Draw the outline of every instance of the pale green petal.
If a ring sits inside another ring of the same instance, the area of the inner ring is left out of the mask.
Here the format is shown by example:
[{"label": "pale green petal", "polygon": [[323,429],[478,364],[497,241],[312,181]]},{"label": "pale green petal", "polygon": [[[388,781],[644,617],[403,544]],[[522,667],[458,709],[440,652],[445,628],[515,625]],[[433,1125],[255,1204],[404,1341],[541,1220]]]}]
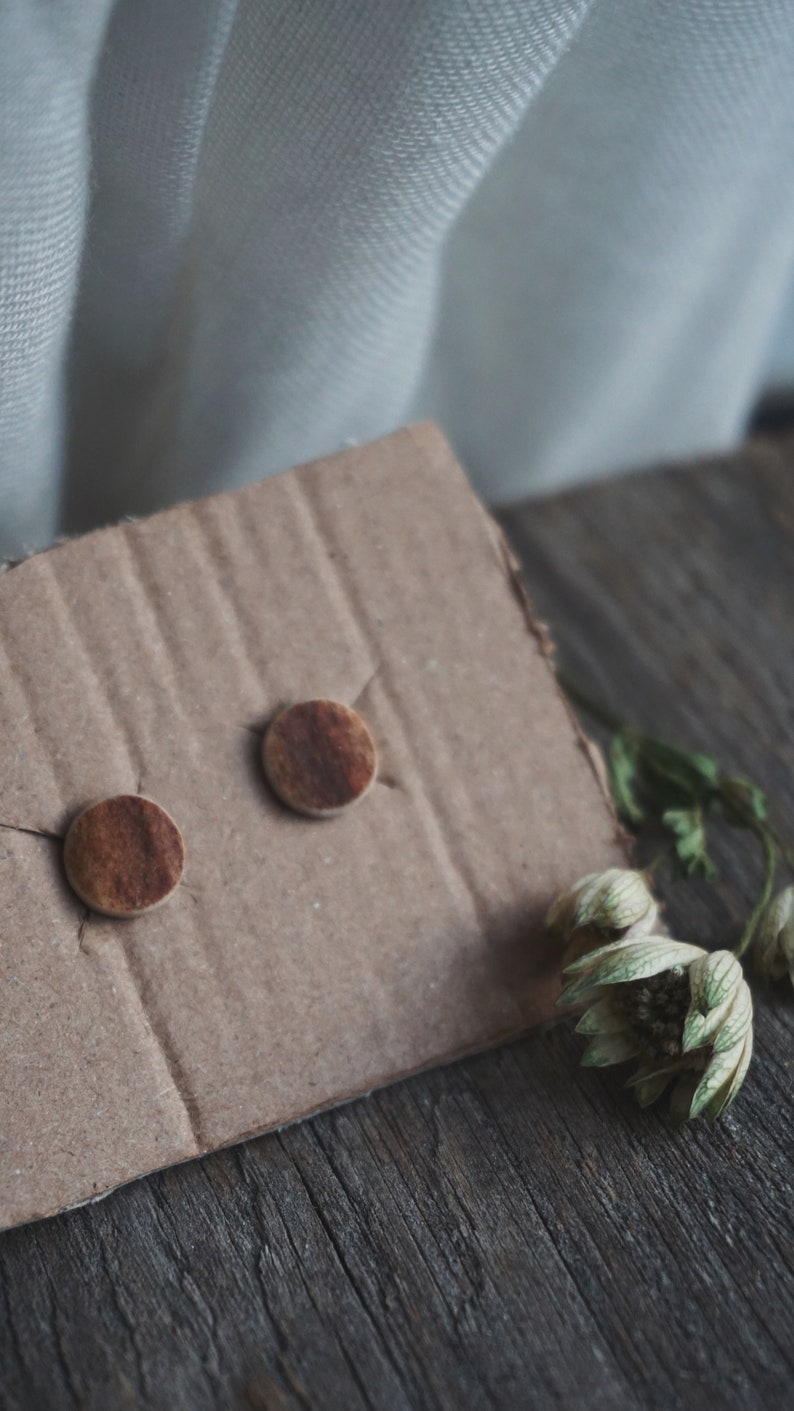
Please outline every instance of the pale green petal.
[{"label": "pale green petal", "polygon": [[682,1037],[682,1048],[685,1053],[704,1046],[710,1038],[724,1016],[718,1011],[712,1011],[710,1015],[705,1015],[696,1010],[689,1012],[685,1021]]},{"label": "pale green petal", "polygon": [[565,967],[565,974],[577,974],[594,968],[600,958],[606,955],[610,955],[626,949],[630,946],[637,944],[637,937],[625,937],[618,940],[606,943],[582,956]]},{"label": "pale green petal", "polygon": [[665,936],[652,936],[619,940],[603,947],[582,957],[565,968],[564,975],[574,977],[563,991],[557,1004],[581,1003],[595,993],[599,987],[647,978],[677,966],[685,967],[705,954],[702,948],[682,943]]},{"label": "pale green petal", "polygon": [[630,925],[625,934],[624,939],[637,938],[654,934],[658,934],[659,916],[659,908],[655,900],[645,914]]},{"label": "pale green petal", "polygon": [[564,973],[570,965],[586,955],[603,946],[605,936],[594,927],[589,926],[572,932],[568,935],[560,961],[560,970]]},{"label": "pale green petal", "polygon": [[576,1026],[576,1032],[587,1034],[609,1034],[621,1032],[626,1026],[626,1017],[621,1008],[615,1005],[611,997],[607,995],[597,1000],[585,1013]]},{"label": "pale green petal", "polygon": [[705,993],[707,966],[710,956],[706,953],[690,967],[689,976],[691,999],[693,1009],[705,1015],[708,1006],[706,1002]]},{"label": "pale green petal", "polygon": [[[787,972],[787,967],[786,962],[783,957],[779,955],[775,955],[766,963],[758,962],[758,970],[762,977],[769,980],[777,981],[783,979]],[[789,974],[794,974],[794,964],[789,964],[788,968]]]},{"label": "pale green petal", "polygon": [[756,968],[763,979],[776,981],[781,979],[785,976],[787,967],[779,945],[776,939],[775,946],[761,954],[756,947],[755,954]]},{"label": "pale green petal", "polygon": [[572,919],[572,925],[574,929],[590,923],[594,918],[598,905],[598,897],[605,878],[608,886],[612,875],[618,869],[611,869],[604,873],[588,874],[574,887],[575,903]]},{"label": "pale green petal", "polygon": [[625,978],[644,978],[677,965],[687,966],[707,953],[702,948],[679,942],[663,935],[625,937],[592,951],[565,967],[565,976],[588,974],[592,984],[613,983],[602,978],[602,969],[618,962],[618,969],[622,969],[621,958],[625,959],[626,963],[641,963],[644,968],[635,975],[621,976],[621,980]]},{"label": "pale green petal", "polygon": [[660,1067],[661,1060],[654,1061],[644,1060],[633,1075],[626,1081],[626,1087],[630,1088],[650,1078],[659,1076],[663,1074],[669,1078],[679,1071],[679,1065],[675,1063],[665,1063]]},{"label": "pale green petal", "polygon": [[794,916],[791,916],[781,929],[779,939],[781,952],[784,959],[789,966],[794,965]]},{"label": "pale green petal", "polygon": [[770,978],[782,978],[788,966],[794,965],[794,886],[789,886],[777,894],[770,902],[762,915],[754,944],[755,960],[761,973]]},{"label": "pale green petal", "polygon": [[742,966],[730,951],[722,950],[707,955],[693,965],[690,971],[690,984],[693,999],[701,1010],[718,1008],[731,998],[737,985],[743,978]]},{"label": "pale green petal", "polygon": [[573,982],[563,989],[555,1003],[559,1006],[583,1005],[596,1000],[599,996],[599,989],[592,986],[588,976]]},{"label": "pale green petal", "polygon": [[653,1072],[645,1078],[634,1078],[632,1084],[636,1098],[641,1108],[650,1108],[653,1102],[657,1102],[674,1075],[669,1072]]},{"label": "pale green petal", "polygon": [[714,1120],[720,1116],[734,1100],[742,1085],[751,1061],[753,1046],[753,1035],[751,1029],[745,1037],[742,1044],[742,1049],[739,1060],[732,1078],[723,1092],[716,1094],[705,1110],[706,1114],[710,1119]]},{"label": "pale green petal", "polygon": [[731,1049],[713,1054],[694,1094],[690,1114],[694,1118],[707,1108],[711,1108],[715,1116],[726,1106],[740,1086],[747,1068],[752,1048],[752,1031]]},{"label": "pale green petal", "polygon": [[734,1049],[718,1054],[713,1054],[694,1094],[690,1114],[695,1119],[719,1093],[720,1095],[733,1078],[741,1056],[743,1044]]},{"label": "pale green petal", "polygon": [[748,984],[742,979],[729,1006],[729,1011],[714,1039],[714,1050],[720,1052],[732,1048],[738,1044],[752,1027],[753,1017],[753,1009],[751,993]]},{"label": "pale green petal", "polygon": [[[744,1010],[749,1003],[749,1023],[752,1016],[752,1008],[741,965],[729,951],[719,951],[705,956],[690,967],[689,976],[692,1000],[683,1030],[682,1043],[684,1053],[700,1047],[713,1040],[718,1049],[730,1048],[746,1030]],[[724,1026],[732,1020],[730,1038],[722,1038]]]},{"label": "pale green petal", "polygon": [[690,967],[690,982],[691,1004],[684,1026],[684,1053],[693,1048],[700,1048],[714,1035],[728,1015],[736,985],[742,978],[742,968],[732,951],[716,951],[711,955],[706,955]]},{"label": "pale green petal", "polygon": [[643,873],[630,869],[611,868],[601,873],[587,874],[556,898],[546,915],[546,927],[569,938],[577,931],[588,928],[600,931],[619,933],[636,926],[644,934],[654,925],[658,917],[658,907],[648,887]]},{"label": "pale green petal", "polygon": [[635,1089],[640,1106],[645,1107],[651,1105],[665,1090],[673,1079],[677,1078],[681,1071],[679,1063],[673,1062],[660,1067],[658,1061],[656,1063],[646,1060],[640,1064],[635,1074],[626,1082],[626,1087]]},{"label": "pale green petal", "polygon": [[786,923],[794,917],[794,885],[789,885],[776,894],[768,904],[759,923],[759,937],[770,934],[775,937]]},{"label": "pale green petal", "polygon": [[545,919],[545,924],[548,929],[568,932],[572,929],[574,916],[578,903],[581,890],[597,879],[599,874],[593,873],[582,878],[571,888],[561,893],[551,905]]},{"label": "pale green petal", "polygon": [[627,945],[621,945],[609,953],[603,951],[588,975],[590,985],[616,984],[647,978],[678,966],[686,967],[704,954],[702,948],[678,942],[663,936],[653,936],[630,941]]},{"label": "pale green petal", "polygon": [[677,1127],[682,1125],[693,1115],[691,1110],[694,1095],[698,1086],[698,1075],[690,1072],[685,1072],[678,1079],[671,1095],[669,1114],[672,1124]]},{"label": "pale green petal", "polygon": [[582,1066],[605,1066],[626,1061],[636,1055],[638,1050],[636,1040],[626,1033],[600,1034],[593,1038],[584,1053],[581,1060]]},{"label": "pale green petal", "polygon": [[591,915],[586,918],[601,927],[621,931],[639,921],[655,906],[655,901],[648,888],[644,875],[636,870],[612,869],[603,875],[600,888],[590,902]]}]

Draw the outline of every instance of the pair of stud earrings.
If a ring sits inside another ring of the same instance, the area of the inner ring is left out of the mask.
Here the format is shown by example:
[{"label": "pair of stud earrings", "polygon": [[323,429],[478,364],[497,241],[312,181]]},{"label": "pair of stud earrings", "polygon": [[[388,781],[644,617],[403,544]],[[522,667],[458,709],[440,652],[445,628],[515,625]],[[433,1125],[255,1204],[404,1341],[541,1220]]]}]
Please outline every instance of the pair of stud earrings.
[{"label": "pair of stud earrings", "polygon": [[[136,917],[165,903],[177,887],[184,871],[185,845],[177,824],[161,806],[147,796],[123,794],[98,801],[84,808],[70,824],[64,842],[64,867],[69,884],[90,910],[118,919]],[[365,721],[350,707],[324,698],[294,704],[279,712],[264,732],[261,760],[271,789],[288,808],[309,818],[322,819],[337,815],[362,800],[376,779],[377,757],[374,741]]]}]

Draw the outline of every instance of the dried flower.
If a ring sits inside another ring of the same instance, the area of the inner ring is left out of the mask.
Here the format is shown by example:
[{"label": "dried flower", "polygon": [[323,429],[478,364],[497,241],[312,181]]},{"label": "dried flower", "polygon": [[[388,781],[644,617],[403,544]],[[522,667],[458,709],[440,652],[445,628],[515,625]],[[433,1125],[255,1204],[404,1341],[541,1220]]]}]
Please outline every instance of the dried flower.
[{"label": "dried flower", "polygon": [[608,1065],[637,1058],[640,1064],[631,1082],[642,1107],[655,1102],[675,1079],[670,1109],[674,1120],[681,1121],[703,1114],[716,1119],[735,1097],[746,1074],[752,1051],[752,1001],[741,967],[731,952],[706,953],[702,948],[659,936],[630,937],[604,946],[566,967],[565,975],[572,978],[558,1003],[588,1005],[576,1029],[592,1037],[581,1062],[586,1065]]},{"label": "dried flower", "polygon": [[576,931],[587,929],[593,930],[601,941],[623,936],[629,931],[636,936],[648,934],[655,929],[658,919],[658,907],[642,872],[628,869],[611,868],[604,872],[586,875],[556,899],[545,918],[547,927],[560,933],[569,941]]},{"label": "dried flower", "polygon": [[754,943],[754,954],[757,967],[762,975],[770,979],[780,979],[788,973],[794,985],[794,886],[787,886],[770,901],[762,914]]}]

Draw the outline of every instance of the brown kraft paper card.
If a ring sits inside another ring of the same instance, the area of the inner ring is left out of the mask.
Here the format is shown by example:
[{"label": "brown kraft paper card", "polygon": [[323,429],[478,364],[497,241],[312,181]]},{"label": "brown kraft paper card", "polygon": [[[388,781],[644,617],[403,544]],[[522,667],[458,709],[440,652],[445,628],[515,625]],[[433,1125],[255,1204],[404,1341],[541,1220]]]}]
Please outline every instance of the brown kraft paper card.
[{"label": "brown kraft paper card", "polygon": [[[552,1018],[559,961],[537,931],[553,894],[582,874],[623,861],[615,821],[585,746],[558,689],[500,532],[478,502],[439,431],[426,424],[285,473],[262,483],[88,535],[25,561],[0,579],[0,1225],[32,1220],[87,1200],[144,1173],[285,1124],[410,1073],[503,1040]],[[183,881],[164,907],[131,921],[90,914],[64,881],[61,838],[74,815],[94,799],[123,792],[148,794],[174,816],[188,849]],[[322,695],[356,707],[376,737],[380,776],[363,801],[344,815],[318,822],[290,813],[269,791],[260,763],[262,728],[281,706]]]}]

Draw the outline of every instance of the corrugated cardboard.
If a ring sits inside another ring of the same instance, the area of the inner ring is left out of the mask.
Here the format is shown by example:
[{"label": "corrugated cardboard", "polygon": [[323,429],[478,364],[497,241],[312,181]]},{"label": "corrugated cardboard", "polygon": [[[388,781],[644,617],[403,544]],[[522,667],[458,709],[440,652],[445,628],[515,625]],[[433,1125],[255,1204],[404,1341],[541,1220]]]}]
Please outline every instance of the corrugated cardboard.
[{"label": "corrugated cardboard", "polygon": [[[89,535],[26,561],[0,578],[0,1223],[22,1222],[82,1202],[138,1175],[286,1123],[409,1073],[514,1035],[551,1017],[557,958],[531,933],[555,892],[581,874],[621,860],[613,816],[553,677],[499,532],[477,502],[440,434],[424,425],[243,489]],[[181,827],[188,848],[184,882],[166,906],[136,920],[114,921],[87,914],[63,878],[60,840],[72,815],[94,798],[137,789],[162,803]],[[262,727],[281,705],[320,695],[355,705],[370,725],[380,750],[380,778],[365,801],[345,815],[319,822],[292,815],[269,793],[259,761]]]}]

